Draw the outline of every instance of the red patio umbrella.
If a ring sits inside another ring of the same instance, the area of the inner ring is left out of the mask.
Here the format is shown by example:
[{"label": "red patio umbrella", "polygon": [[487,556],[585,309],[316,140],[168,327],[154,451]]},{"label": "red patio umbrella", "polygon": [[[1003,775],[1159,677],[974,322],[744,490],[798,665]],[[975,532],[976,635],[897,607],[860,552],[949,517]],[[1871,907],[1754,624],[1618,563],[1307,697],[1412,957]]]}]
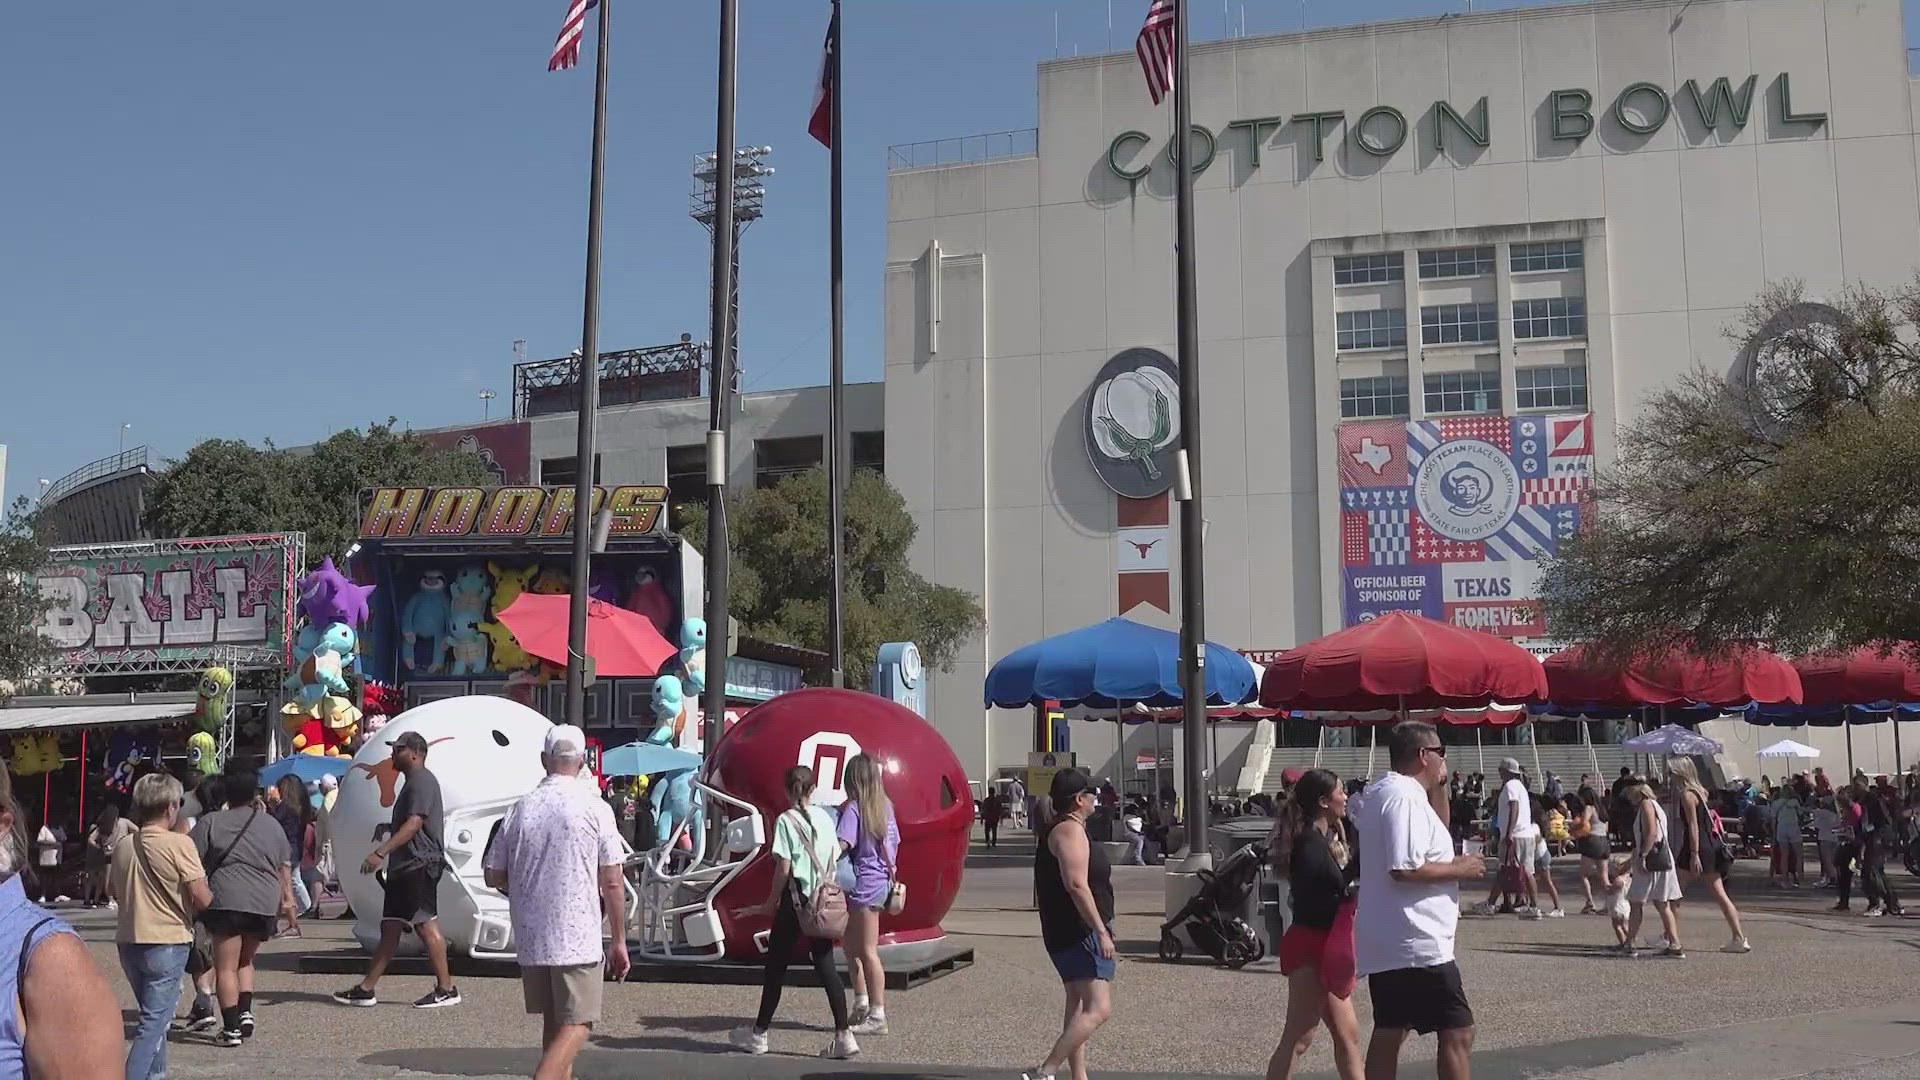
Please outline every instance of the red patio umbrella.
[{"label": "red patio umbrella", "polygon": [[1581,644],[1555,654],[1544,661],[1552,701],[1559,705],[1617,708],[1701,704],[1725,708],[1741,707],[1751,703],[1801,703],[1802,697],[1801,676],[1790,662],[1759,646],[1740,647],[1718,657],[1705,657],[1673,649],[1623,664],[1608,664],[1595,659],[1590,648]]},{"label": "red patio umbrella", "polygon": [[1916,669],[1903,644],[1895,644],[1883,655],[1877,647],[1867,646],[1846,653],[1804,656],[1791,662],[1801,678],[1804,704],[1811,706],[1866,705],[1881,702],[1920,702],[1920,669]]},{"label": "red patio umbrella", "polygon": [[[644,615],[597,600],[591,600],[588,612],[587,653],[595,659],[595,674],[601,677],[648,677],[657,675],[664,664],[679,653]],[[498,615],[526,652],[557,665],[566,664],[569,635],[570,597],[564,594],[523,593]]]},{"label": "red patio umbrella", "polygon": [[1544,700],[1548,684],[1538,659],[1510,641],[1405,612],[1393,612],[1326,636],[1282,654],[1266,669],[1259,702],[1266,707],[1322,711],[1352,711],[1426,709],[1483,709],[1493,702],[1512,704]]}]

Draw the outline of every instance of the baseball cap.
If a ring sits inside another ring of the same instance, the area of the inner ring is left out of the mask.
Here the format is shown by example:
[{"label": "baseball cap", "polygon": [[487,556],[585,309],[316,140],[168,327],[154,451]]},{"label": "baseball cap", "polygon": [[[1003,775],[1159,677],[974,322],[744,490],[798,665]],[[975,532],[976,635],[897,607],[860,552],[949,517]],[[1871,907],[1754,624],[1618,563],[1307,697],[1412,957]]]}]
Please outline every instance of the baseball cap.
[{"label": "baseball cap", "polygon": [[1517,759],[1509,757],[1502,759],[1499,766],[1501,772],[1517,776],[1521,775],[1523,771],[1520,764]]},{"label": "baseball cap", "polygon": [[561,724],[550,727],[544,736],[543,751],[547,756],[577,757],[584,753],[586,742],[584,734],[578,726],[567,724]]},{"label": "baseball cap", "polygon": [[429,749],[429,745],[423,736],[417,731],[407,731],[388,741],[389,746],[396,749],[408,749],[425,755]]},{"label": "baseball cap", "polygon": [[1092,786],[1090,777],[1077,769],[1067,768],[1054,773],[1049,790],[1049,797],[1056,808],[1064,807],[1067,802]]}]

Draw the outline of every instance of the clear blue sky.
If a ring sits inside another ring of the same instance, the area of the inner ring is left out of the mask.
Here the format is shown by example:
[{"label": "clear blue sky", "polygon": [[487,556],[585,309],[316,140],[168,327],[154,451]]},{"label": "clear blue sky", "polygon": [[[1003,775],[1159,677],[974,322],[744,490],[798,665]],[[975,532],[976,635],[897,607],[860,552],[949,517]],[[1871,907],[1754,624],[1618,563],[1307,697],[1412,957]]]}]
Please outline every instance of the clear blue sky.
[{"label": "clear blue sky", "polygon": [[[578,345],[591,70],[544,71],[565,0],[302,4],[196,0],[181,3],[11,3],[0,43],[0,98],[12,103],[0,131],[8,152],[0,189],[0,443],[9,444],[8,497],[114,450],[121,423],[134,424],[128,440],[169,456],[210,435],[296,444],[392,414],[420,428],[480,418],[479,388],[496,388],[495,415],[509,407],[511,341],[525,337],[534,359],[562,355]],[[1110,40],[1107,0],[847,0],[849,376],[878,378],[887,145],[1034,126],[1034,62],[1060,55],[1128,47],[1147,0],[1113,0]],[[686,214],[690,157],[713,146],[713,0],[616,0],[602,348],[706,338],[708,237]],[[753,390],[825,381],[826,153],[804,131],[828,8],[826,0],[742,0],[739,141],[775,147],[766,219],[749,229],[743,249],[742,369]],[[1196,38],[1223,37],[1228,17],[1252,34],[1463,10],[1465,0],[1193,0]]]}]

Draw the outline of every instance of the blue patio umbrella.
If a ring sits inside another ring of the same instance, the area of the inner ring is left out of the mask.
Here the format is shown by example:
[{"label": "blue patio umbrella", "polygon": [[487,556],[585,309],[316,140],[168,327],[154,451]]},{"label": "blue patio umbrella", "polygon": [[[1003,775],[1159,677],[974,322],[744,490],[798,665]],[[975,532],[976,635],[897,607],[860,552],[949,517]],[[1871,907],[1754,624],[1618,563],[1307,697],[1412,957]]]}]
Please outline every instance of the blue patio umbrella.
[{"label": "blue patio umbrella", "polygon": [[667,746],[644,742],[635,742],[610,749],[602,753],[600,760],[600,773],[604,776],[647,776],[659,773],[698,768],[702,759],[693,753]]},{"label": "blue patio umbrella", "polygon": [[[1153,707],[1172,707],[1184,701],[1179,679],[1180,635],[1122,618],[1114,618],[1021,647],[994,664],[985,681],[985,701],[988,706],[1019,708],[1051,701],[1106,709],[1138,702]],[[1253,667],[1245,658],[1228,648],[1209,641],[1205,647],[1204,681],[1209,705],[1232,705],[1252,700],[1259,691]]]},{"label": "blue patio umbrella", "polygon": [[280,759],[262,768],[258,774],[258,783],[262,788],[275,785],[282,776],[293,775],[304,785],[317,782],[322,776],[330,775],[339,778],[347,772],[351,764],[351,759],[346,757],[334,757],[296,753]]}]

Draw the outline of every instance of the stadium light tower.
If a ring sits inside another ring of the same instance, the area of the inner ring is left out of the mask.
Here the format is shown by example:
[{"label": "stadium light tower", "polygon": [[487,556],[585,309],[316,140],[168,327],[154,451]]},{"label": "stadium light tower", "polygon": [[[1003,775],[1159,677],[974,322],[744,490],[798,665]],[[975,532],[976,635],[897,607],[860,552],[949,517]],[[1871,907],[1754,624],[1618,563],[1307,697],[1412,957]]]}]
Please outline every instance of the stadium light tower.
[{"label": "stadium light tower", "polygon": [[[730,312],[730,332],[725,357],[710,356],[710,378],[716,378],[721,371],[727,372],[730,392],[738,393],[739,371],[737,351],[739,327],[739,265],[740,237],[746,227],[764,215],[765,181],[775,170],[764,163],[772,148],[766,146],[737,147],[734,152],[732,184],[733,199],[732,244],[732,289],[728,300]],[[690,216],[712,231],[718,216],[718,188],[723,170],[717,166],[715,153],[704,153],[695,156],[692,170],[693,188],[690,200]]]}]

